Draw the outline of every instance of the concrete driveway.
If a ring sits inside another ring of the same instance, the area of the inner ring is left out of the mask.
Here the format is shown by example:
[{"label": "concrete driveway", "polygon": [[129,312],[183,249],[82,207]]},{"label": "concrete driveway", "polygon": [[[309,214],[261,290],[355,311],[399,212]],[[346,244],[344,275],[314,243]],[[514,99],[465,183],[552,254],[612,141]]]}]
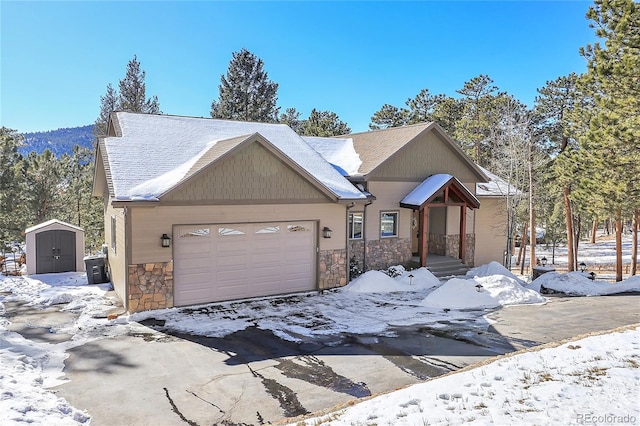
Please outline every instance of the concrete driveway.
[{"label": "concrete driveway", "polygon": [[[416,326],[396,328],[392,337],[343,333],[295,342],[280,339],[271,332],[250,327],[222,338],[204,337],[177,333],[166,327],[164,321],[150,318],[129,335],[96,340],[70,350],[64,372],[71,381],[53,390],[78,409],[86,409],[93,418],[92,425],[215,425],[260,425],[324,409],[362,397],[414,384],[499,354],[592,332],[640,322],[640,295],[586,298],[551,297],[548,304],[541,306],[511,306],[485,315],[486,322],[453,322],[437,329]],[[40,338],[33,331],[34,313],[16,304],[9,307],[13,331],[30,329],[32,339]],[[59,313],[47,312],[38,317],[39,324],[46,330],[47,315],[54,321],[64,321]],[[29,320],[31,327],[20,327]]]}]

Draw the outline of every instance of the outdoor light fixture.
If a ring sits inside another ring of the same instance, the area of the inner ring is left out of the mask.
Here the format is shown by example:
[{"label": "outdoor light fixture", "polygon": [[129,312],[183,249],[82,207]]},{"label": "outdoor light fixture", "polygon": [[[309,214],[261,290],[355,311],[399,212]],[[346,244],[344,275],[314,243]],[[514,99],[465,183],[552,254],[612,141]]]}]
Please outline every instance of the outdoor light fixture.
[{"label": "outdoor light fixture", "polygon": [[164,233],[161,238],[161,245],[166,248],[170,247],[171,238],[165,233]]},{"label": "outdoor light fixture", "polygon": [[410,285],[412,285],[412,281],[414,277],[414,276],[413,274],[409,274],[408,276],[410,280]]},{"label": "outdoor light fixture", "polygon": [[596,274],[593,271],[589,273],[589,278],[593,281],[595,281]]},{"label": "outdoor light fixture", "polygon": [[325,238],[331,238],[332,230],[329,228],[325,226],[322,231],[324,239]]},{"label": "outdoor light fixture", "polygon": [[547,259],[546,257],[542,257],[541,259],[541,263],[543,267],[545,267],[547,263]]},{"label": "outdoor light fixture", "polygon": [[585,262],[581,262],[579,265],[580,271],[584,273],[586,269],[587,265],[586,266]]}]

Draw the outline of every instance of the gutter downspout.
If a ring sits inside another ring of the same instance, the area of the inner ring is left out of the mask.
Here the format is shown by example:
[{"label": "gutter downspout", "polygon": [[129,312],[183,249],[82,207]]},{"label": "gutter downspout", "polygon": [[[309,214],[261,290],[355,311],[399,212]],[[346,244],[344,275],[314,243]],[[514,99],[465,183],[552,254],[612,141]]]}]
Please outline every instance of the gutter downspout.
[{"label": "gutter downspout", "polygon": [[364,220],[362,233],[363,233],[363,273],[367,271],[366,252],[367,243],[366,234],[366,227],[367,229],[366,223],[368,219],[367,218],[366,210],[368,206],[372,204],[374,202],[371,200],[366,203],[365,203],[363,211]]},{"label": "gutter downspout", "polygon": [[123,243],[125,244],[124,257],[125,287],[124,296],[125,300],[123,302],[124,308],[128,313],[129,307],[130,286],[129,271],[129,265],[131,264],[132,256],[132,245],[130,241],[131,235],[131,222],[129,216],[129,209],[128,205],[123,207],[124,223],[124,232],[125,238]]},{"label": "gutter downspout", "polygon": [[347,284],[351,281],[350,260],[350,256],[349,221],[349,210],[355,206],[355,201],[346,206],[345,214],[346,214],[345,222],[347,225],[347,232],[345,233],[345,237],[346,257],[347,279]]}]

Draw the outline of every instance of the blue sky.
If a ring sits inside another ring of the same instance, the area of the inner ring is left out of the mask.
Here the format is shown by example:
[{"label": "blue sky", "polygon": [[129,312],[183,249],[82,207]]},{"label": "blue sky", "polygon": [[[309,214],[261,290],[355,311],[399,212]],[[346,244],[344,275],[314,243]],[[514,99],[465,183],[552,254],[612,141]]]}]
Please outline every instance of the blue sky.
[{"label": "blue sky", "polygon": [[158,95],[161,110],[168,114],[209,117],[211,101],[218,97],[218,85],[235,51],[246,48],[263,60],[270,79],[279,83],[278,106],[297,108],[306,118],[312,108],[336,112],[355,132],[367,130],[371,115],[386,103],[400,107],[423,88],[452,96],[470,79],[480,74],[489,74],[495,85],[531,106],[539,89],[548,80],[587,69],[585,61],[579,54],[580,47],[597,40],[584,15],[592,2],[516,1],[311,2],[240,2],[96,1],[42,2],[1,0],[1,44],[0,125],[27,132],[93,124],[99,112],[99,101],[109,82],[116,88],[129,60],[136,54],[146,74],[147,95]]}]

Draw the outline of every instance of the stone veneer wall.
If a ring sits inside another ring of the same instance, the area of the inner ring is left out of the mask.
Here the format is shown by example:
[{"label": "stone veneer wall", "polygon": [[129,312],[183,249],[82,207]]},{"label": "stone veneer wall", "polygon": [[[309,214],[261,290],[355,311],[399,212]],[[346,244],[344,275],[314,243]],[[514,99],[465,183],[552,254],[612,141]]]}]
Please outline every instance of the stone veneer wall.
[{"label": "stone veneer wall", "polygon": [[336,250],[323,250],[319,252],[319,266],[318,283],[319,289],[331,288],[346,285],[347,283],[347,274],[348,262],[346,258],[346,250],[342,249]]},{"label": "stone veneer wall", "polygon": [[129,277],[128,308],[130,313],[149,310],[173,307],[174,288],[173,279],[173,261],[168,262],[150,263],[129,265],[128,272]]},{"label": "stone veneer wall", "polygon": [[364,240],[350,240],[348,244],[349,244],[349,268],[351,265],[351,259],[354,259],[357,267],[360,271],[364,270]]},{"label": "stone veneer wall", "polygon": [[[459,254],[460,239],[459,234],[446,235],[442,234],[429,234],[428,253],[455,258],[458,258]],[[475,246],[475,234],[466,234],[466,251],[465,256],[467,266],[474,266]]]},{"label": "stone veneer wall", "polygon": [[383,238],[383,239],[367,241],[366,264],[366,270],[376,270],[385,269],[390,266],[408,263],[412,258],[411,242],[410,238],[403,239],[401,238]]}]

